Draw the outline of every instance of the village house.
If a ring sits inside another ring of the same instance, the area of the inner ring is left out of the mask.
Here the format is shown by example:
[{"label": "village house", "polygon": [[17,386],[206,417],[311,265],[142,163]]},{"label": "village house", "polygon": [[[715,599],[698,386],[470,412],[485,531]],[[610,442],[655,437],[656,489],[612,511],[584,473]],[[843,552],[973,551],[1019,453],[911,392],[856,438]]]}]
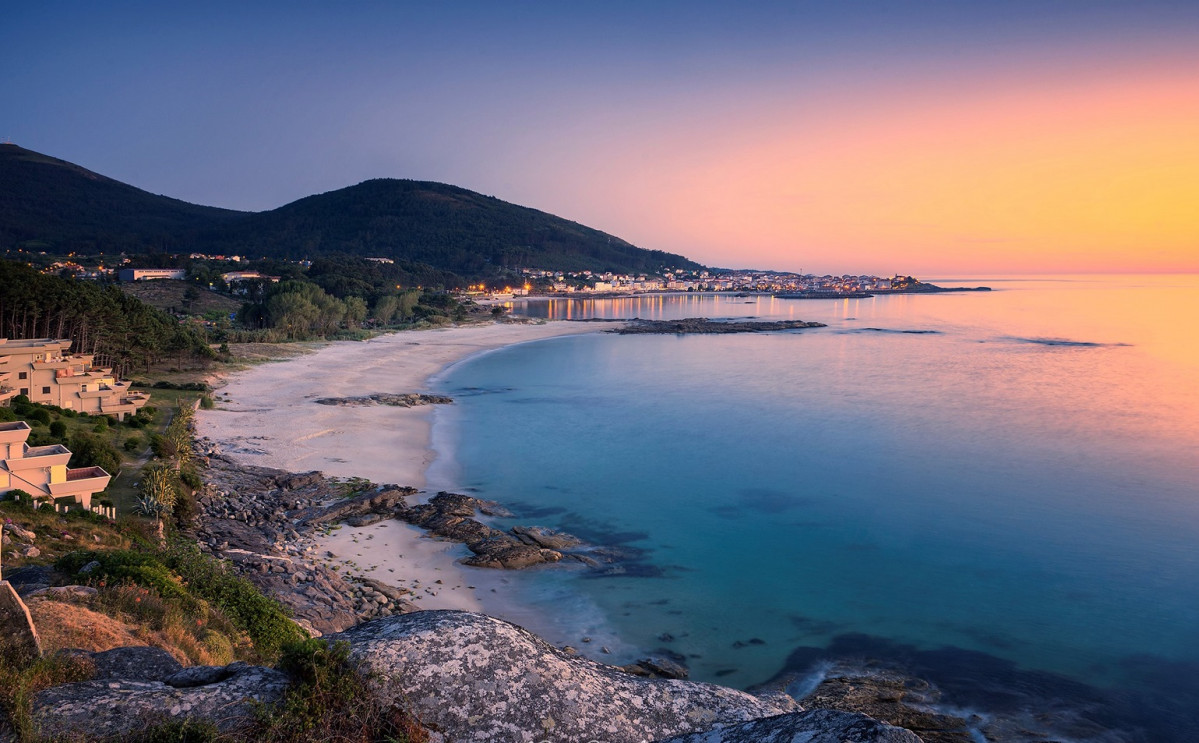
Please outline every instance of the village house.
[{"label": "village house", "polygon": [[72,342],[68,339],[44,339],[12,340],[0,338],[0,403],[7,402],[17,395],[26,395],[31,402],[46,404],[89,414],[110,415],[121,421],[127,413],[135,413],[150,399],[145,393],[132,391],[128,382],[118,382],[109,368],[93,366],[93,355],[68,353]]},{"label": "village house", "polygon": [[72,453],[64,446],[57,444],[47,446],[31,447],[26,443],[32,428],[24,421],[0,423],[0,497],[14,490],[26,491],[35,501],[49,501],[57,504],[58,499],[69,498],[86,510],[93,510],[92,497],[107,488],[112,476],[99,466],[69,469],[67,465]]},{"label": "village house", "polygon": [[136,281],[165,279],[182,280],[186,279],[187,275],[186,269],[137,269],[129,268],[122,269],[117,273],[120,281]]}]

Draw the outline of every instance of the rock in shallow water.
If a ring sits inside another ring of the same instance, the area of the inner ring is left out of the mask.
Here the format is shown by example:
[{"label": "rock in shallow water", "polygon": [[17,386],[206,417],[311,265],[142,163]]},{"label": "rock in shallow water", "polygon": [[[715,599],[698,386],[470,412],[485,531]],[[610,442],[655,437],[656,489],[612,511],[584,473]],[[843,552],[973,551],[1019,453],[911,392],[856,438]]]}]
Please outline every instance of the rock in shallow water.
[{"label": "rock in shallow water", "polygon": [[659,743],[922,743],[922,739],[910,731],[885,724],[861,714],[834,710],[815,710],[786,714],[723,727],[705,732],[672,737]]},{"label": "rock in shallow water", "polygon": [[570,656],[520,627],[481,614],[452,611],[427,611],[369,622],[329,638],[349,641],[352,655],[373,673],[373,692],[385,701],[405,700],[421,723],[455,741],[603,741],[629,743],[654,740],[795,710],[790,700],[764,699],[716,685],[672,680],[637,678],[587,659]]}]

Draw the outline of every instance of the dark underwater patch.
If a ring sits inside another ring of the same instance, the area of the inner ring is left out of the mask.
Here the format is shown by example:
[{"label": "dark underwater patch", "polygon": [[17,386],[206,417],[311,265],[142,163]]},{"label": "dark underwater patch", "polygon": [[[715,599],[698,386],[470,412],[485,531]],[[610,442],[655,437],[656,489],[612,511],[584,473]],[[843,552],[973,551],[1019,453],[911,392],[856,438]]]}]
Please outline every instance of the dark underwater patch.
[{"label": "dark underwater patch", "polygon": [[1007,340],[1019,343],[1032,344],[1050,347],[1085,348],[1127,347],[1131,344],[1121,343],[1105,343],[1081,341],[1077,341],[1068,339],[1035,337],[1030,338],[1022,337],[1008,337]]},{"label": "dark underwater patch", "polygon": [[1133,743],[1190,743],[1199,738],[1199,663],[1178,661],[1151,656],[1128,657],[1119,665],[1130,681],[1119,688],[1098,688],[1052,672],[1022,669],[1012,662],[987,653],[950,646],[928,651],[872,635],[852,633],[836,636],[827,647],[799,647],[789,655],[778,678],[790,673],[808,675],[825,663],[860,665],[864,673],[881,667],[932,682],[942,691],[944,705],[1022,720],[1033,720],[1051,736],[1078,739],[1094,738],[1099,731],[1111,731],[1115,736],[1103,739]]},{"label": "dark underwater patch", "polygon": [[767,488],[747,488],[735,492],[735,502],[711,507],[708,511],[724,518],[738,518],[749,512],[761,513],[771,515],[779,514],[806,504],[810,499],[785,491]]}]

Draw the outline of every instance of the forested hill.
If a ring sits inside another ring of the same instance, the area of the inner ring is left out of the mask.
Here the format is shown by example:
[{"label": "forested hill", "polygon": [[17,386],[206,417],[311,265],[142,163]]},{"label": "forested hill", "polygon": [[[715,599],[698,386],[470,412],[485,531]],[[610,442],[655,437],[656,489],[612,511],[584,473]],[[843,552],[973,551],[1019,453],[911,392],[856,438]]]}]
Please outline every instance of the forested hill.
[{"label": "forested hill", "polygon": [[10,144],[0,144],[0,249],[19,248],[60,252],[159,252],[176,250],[176,246],[193,245],[205,240],[205,233],[227,221],[243,217],[247,213],[196,205],[148,192],[92,172],[76,165]]},{"label": "forested hill", "polygon": [[468,277],[487,277],[512,267],[645,273],[666,266],[694,268],[699,265],[679,255],[641,249],[606,233],[542,212],[445,184],[406,180],[380,179],[306,198],[264,213],[239,212],[200,206],[152,194],[61,161],[12,145],[0,145],[0,249],[23,248],[62,252],[202,252],[291,259],[346,254],[421,263]]}]

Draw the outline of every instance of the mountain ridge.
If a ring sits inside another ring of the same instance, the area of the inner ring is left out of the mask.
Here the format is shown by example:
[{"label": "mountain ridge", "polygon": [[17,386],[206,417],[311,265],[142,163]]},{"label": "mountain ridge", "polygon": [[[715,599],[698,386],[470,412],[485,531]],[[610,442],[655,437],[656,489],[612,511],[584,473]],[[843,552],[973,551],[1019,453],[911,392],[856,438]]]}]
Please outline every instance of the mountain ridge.
[{"label": "mountain ridge", "polygon": [[408,179],[378,178],[300,199],[264,212],[245,212],[200,205],[150,193],[54,157],[9,144],[0,145],[0,248],[85,252],[216,253],[287,259],[311,258],[339,254],[421,263],[469,277],[497,275],[518,267],[573,271],[653,272],[668,267],[692,268],[700,265],[682,256],[640,248],[614,235],[532,208],[511,203],[449,184]]}]

